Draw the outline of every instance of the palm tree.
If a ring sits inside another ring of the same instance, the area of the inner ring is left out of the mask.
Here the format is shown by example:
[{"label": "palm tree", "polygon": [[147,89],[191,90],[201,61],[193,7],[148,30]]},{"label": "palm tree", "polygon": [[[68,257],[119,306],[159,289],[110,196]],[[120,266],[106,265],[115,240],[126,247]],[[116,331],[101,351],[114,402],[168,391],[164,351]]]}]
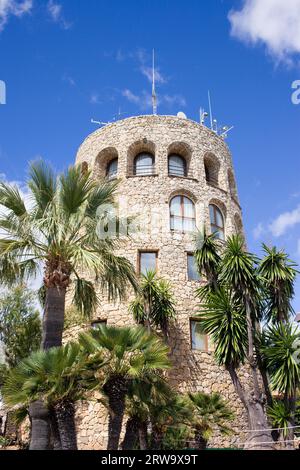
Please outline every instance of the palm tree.
[{"label": "palm tree", "polygon": [[126,402],[126,413],[129,417],[126,426],[125,436],[122,448],[125,450],[133,449],[138,443],[141,450],[146,450],[148,447],[148,435],[147,431],[150,420],[150,408],[157,406],[164,406],[174,394],[174,393],[163,377],[162,377],[156,372],[151,372],[131,381],[128,388]]},{"label": "palm tree", "polygon": [[[117,238],[99,236],[99,222],[105,225],[108,220],[107,207],[113,205],[118,182],[97,182],[91,178],[90,172],[83,172],[81,167],[70,167],[66,173],[56,175],[50,167],[41,160],[30,165],[28,187],[30,204],[26,204],[17,187],[0,182],[0,204],[5,210],[0,217],[0,266],[1,282],[9,284],[31,277],[37,273],[41,266],[44,271],[43,289],[44,293],[44,306],[42,348],[47,349],[61,345],[64,323],[66,291],[73,285],[73,302],[80,311],[89,316],[95,308],[98,301],[94,285],[91,279],[91,272],[103,291],[107,292],[109,299],[125,296],[129,283],[136,288],[137,284],[133,266],[124,258],[114,254],[119,242]],[[29,410],[40,416],[42,421],[47,413],[39,402],[34,412],[34,403]],[[40,434],[38,430],[33,432],[33,436]],[[32,424],[40,421],[32,419]],[[88,271],[88,278],[84,276]]]},{"label": "palm tree", "polygon": [[263,243],[263,248],[266,256],[260,261],[259,268],[259,274],[261,275],[266,292],[267,295],[265,309],[265,317],[267,321],[278,322],[286,322],[288,321],[293,310],[291,303],[291,301],[294,295],[294,283],[297,272],[295,269],[296,264],[291,261],[283,250],[278,251],[275,247],[270,248]]},{"label": "palm tree", "polygon": [[14,368],[10,370],[3,388],[3,396],[6,404],[11,407],[31,408],[33,403],[36,403],[30,415],[31,419],[40,421],[36,427],[33,422],[30,450],[37,450],[48,446],[49,434],[48,420],[51,416],[52,426],[57,427],[58,433],[54,433],[61,446],[61,450],[77,450],[76,433],[74,421],[75,410],[74,405],[76,401],[82,399],[85,395],[86,390],[95,385],[94,376],[90,369],[96,366],[99,371],[104,364],[100,355],[89,360],[86,354],[81,351],[79,344],[70,343],[65,346],[50,349],[46,351],[40,351],[33,353],[27,358],[22,361]]},{"label": "palm tree", "polygon": [[155,336],[148,333],[146,329],[141,326],[137,327],[127,327],[119,328],[102,325],[89,333],[80,333],[79,340],[81,346],[88,354],[92,355],[99,352],[103,354],[103,357],[109,359],[109,363],[105,368],[105,373],[104,384],[100,383],[102,389],[104,393],[108,398],[109,412],[109,425],[108,450],[117,450],[119,446],[120,435],[124,416],[126,395],[130,385],[133,380],[151,371],[157,371],[169,368],[170,364],[168,357],[168,348]]},{"label": "palm tree", "polygon": [[[265,344],[262,349],[267,367],[268,372],[273,390],[283,395],[283,405],[290,417],[289,428],[287,436],[290,441],[294,438],[294,431],[297,395],[300,385],[300,373],[299,354],[300,334],[298,328],[289,323],[281,323],[269,326],[264,333],[265,339]],[[278,411],[278,407],[274,410]]]},{"label": "palm tree", "polygon": [[40,160],[30,166],[28,188],[30,195],[30,203],[26,204],[17,187],[1,182],[0,187],[0,203],[5,209],[0,218],[0,269],[3,282],[35,275],[41,265],[44,271],[45,303],[43,321],[43,334],[42,347],[46,349],[61,345],[64,321],[66,291],[73,284],[73,303],[87,315],[91,314],[97,303],[97,296],[91,278],[86,278],[84,273],[93,273],[101,288],[108,293],[109,298],[124,297],[129,283],[136,288],[136,280],[133,267],[125,258],[114,255],[119,242],[117,238],[100,237],[97,224],[107,217],[107,205],[113,205],[117,182],[96,182],[89,172],[83,172],[80,167],[70,167],[66,173],[56,175],[50,167]]},{"label": "palm tree", "polygon": [[159,403],[149,403],[150,419],[152,428],[151,441],[151,448],[155,450],[159,450],[162,448],[165,432],[170,428],[179,428],[183,425],[189,426],[192,421],[193,417],[191,404],[187,402],[183,396],[172,393],[167,401]]},{"label": "palm tree", "polygon": [[189,393],[188,397],[193,406],[194,413],[193,426],[195,430],[195,440],[199,449],[204,450],[206,449],[208,441],[211,437],[215,429],[219,429],[221,433],[229,434],[231,430],[228,426],[229,422],[234,419],[234,415],[226,402],[218,393],[207,394],[200,392],[195,393]]},{"label": "palm tree", "polygon": [[146,271],[146,274],[141,276],[140,288],[140,292],[136,299],[130,304],[129,309],[137,323],[144,325],[151,331],[151,328],[157,328],[161,330],[166,341],[168,341],[169,335],[169,329],[170,321],[175,318],[175,305],[173,296],[171,292],[171,286],[165,279],[158,278],[155,271]]},{"label": "palm tree", "polygon": [[195,250],[194,255],[200,276],[202,274],[206,277],[207,283],[204,289],[201,286],[198,291],[198,295],[201,299],[202,295],[206,296],[207,292],[213,290],[217,290],[218,286],[218,282],[219,268],[221,259],[220,252],[221,245],[219,240],[216,237],[215,233],[209,235],[208,236],[204,228],[203,231],[196,234],[195,241]]},{"label": "palm tree", "polygon": [[[249,427],[254,430],[261,429],[261,433],[252,432],[245,446],[256,446],[266,448],[272,448],[272,437],[269,431],[264,408],[264,397],[260,385],[260,376],[255,355],[255,340],[257,332],[257,325],[260,319],[261,293],[261,282],[256,270],[257,258],[244,250],[244,240],[239,234],[228,239],[218,265],[215,270],[217,277],[214,292],[210,290],[201,293],[205,303],[202,308],[202,322],[207,334],[211,334],[216,346],[215,354],[219,364],[225,365],[231,377],[234,387],[248,414]],[[246,360],[249,365],[252,377],[252,394],[246,393],[240,382],[236,368]]]}]

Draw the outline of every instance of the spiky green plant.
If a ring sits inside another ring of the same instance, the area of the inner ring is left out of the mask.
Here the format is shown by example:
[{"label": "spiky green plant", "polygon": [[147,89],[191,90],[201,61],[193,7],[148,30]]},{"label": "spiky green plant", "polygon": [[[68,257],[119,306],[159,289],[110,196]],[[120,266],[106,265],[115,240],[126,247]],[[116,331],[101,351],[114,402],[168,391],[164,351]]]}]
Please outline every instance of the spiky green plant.
[{"label": "spiky green plant", "polygon": [[166,340],[169,338],[169,327],[170,323],[175,317],[175,304],[173,295],[171,289],[170,283],[163,279],[158,277],[154,271],[147,271],[147,274],[141,276],[140,288],[140,292],[136,299],[129,305],[129,310],[136,322],[147,326],[149,330],[152,328],[161,330]]},{"label": "spiky green plant", "polygon": [[170,362],[168,356],[169,349],[157,336],[150,334],[143,326],[133,327],[124,327],[120,328],[102,325],[98,328],[93,330],[89,333],[81,333],[79,337],[80,344],[84,351],[90,355],[95,355],[99,350],[109,362],[105,369],[105,378],[104,383],[100,383],[101,388],[108,398],[109,410],[109,427],[108,450],[114,450],[118,449],[125,407],[125,399],[131,382],[137,379],[147,373],[163,370],[170,367]]},{"label": "spiky green plant", "polygon": [[223,399],[219,393],[206,394],[201,392],[189,393],[188,397],[192,404],[194,412],[193,417],[193,426],[195,430],[195,440],[201,450],[205,449],[209,440],[212,436],[215,430],[217,429],[224,434],[230,434],[231,430],[229,426],[230,422],[234,419],[234,415],[227,402]]},{"label": "spiky green plant", "polygon": [[294,295],[294,284],[297,273],[295,268],[296,264],[289,259],[287,254],[283,250],[279,250],[275,247],[269,248],[267,245],[263,244],[263,249],[266,256],[259,262],[259,273],[262,278],[266,293],[264,314],[267,321],[278,322],[288,321],[293,309],[291,302]]},{"label": "spiky green plant", "polygon": [[[45,403],[48,411],[54,415],[57,421],[62,450],[76,449],[76,435],[74,423],[74,403],[84,397],[87,389],[95,385],[94,376],[89,370],[89,361],[86,354],[81,351],[79,344],[70,343],[65,346],[32,353],[29,357],[23,360],[14,368],[9,371],[2,390],[4,400],[7,406],[13,407],[30,408],[32,402]],[[42,415],[44,419],[39,416],[37,426],[34,427],[34,432],[39,432],[38,437],[47,435],[47,416]],[[97,357],[97,369],[100,370],[103,365],[100,353]],[[95,358],[91,358],[90,365],[95,367]]]}]

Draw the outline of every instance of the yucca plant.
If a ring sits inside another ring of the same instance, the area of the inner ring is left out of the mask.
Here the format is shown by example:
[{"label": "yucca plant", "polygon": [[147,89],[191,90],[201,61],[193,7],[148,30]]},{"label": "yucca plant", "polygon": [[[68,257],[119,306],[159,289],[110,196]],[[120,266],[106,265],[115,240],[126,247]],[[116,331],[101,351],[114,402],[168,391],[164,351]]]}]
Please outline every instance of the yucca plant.
[{"label": "yucca plant", "polygon": [[[278,393],[282,394],[283,398],[283,403],[286,411],[290,417],[289,425],[288,440],[294,439],[294,431],[297,395],[300,385],[300,368],[299,355],[300,336],[299,329],[291,323],[278,323],[267,328],[264,333],[265,340],[262,349],[272,388]],[[283,410],[282,405],[278,405],[281,411]],[[278,407],[274,410],[279,411]]]},{"label": "yucca plant", "polygon": [[[249,429],[262,429],[260,434],[254,432],[250,435],[246,446],[252,447],[271,449],[273,440],[268,425],[262,398],[263,394],[260,384],[260,375],[255,348],[255,344],[258,323],[261,319],[261,305],[262,285],[257,270],[258,258],[252,254],[245,251],[244,238],[238,234],[227,239],[222,252],[217,269],[217,283],[214,289],[207,290],[200,298],[202,302],[200,320],[206,333],[211,335],[216,348],[216,357],[219,363],[225,365],[231,377],[234,387],[248,414]],[[252,379],[251,395],[245,391],[238,377],[237,367],[246,360],[250,367]],[[204,270],[204,265],[198,267]]]},{"label": "yucca plant", "polygon": [[151,328],[160,329],[162,332],[166,341],[169,339],[169,329],[170,323],[175,317],[175,303],[173,295],[172,295],[170,283],[163,279],[158,277],[155,272],[150,270],[146,272],[146,274],[141,276],[140,287],[140,292],[136,299],[129,305],[129,310],[137,323],[144,325],[151,331]]},{"label": "yucca plant", "polygon": [[108,364],[105,368],[105,380],[99,384],[104,393],[108,397],[109,413],[109,425],[108,450],[118,450],[125,408],[125,400],[131,382],[143,375],[152,371],[158,371],[166,369],[170,367],[170,362],[168,358],[168,348],[157,336],[150,334],[143,326],[133,327],[124,327],[120,328],[102,325],[88,333],[80,333],[79,340],[81,346],[85,352],[91,355],[101,352],[106,359],[109,360]]},{"label": "yucca plant", "polygon": [[95,386],[94,375],[90,370],[97,363],[97,371],[104,365],[100,354],[97,355],[97,362],[94,358],[88,359],[87,355],[80,350],[79,344],[70,343],[65,346],[32,353],[29,357],[23,360],[14,368],[9,371],[2,390],[4,400],[6,405],[12,407],[16,406],[29,409],[35,404],[30,415],[32,421],[31,442],[30,449],[35,450],[48,446],[49,436],[49,429],[48,422],[51,418],[54,429],[57,424],[58,432],[55,436],[60,443],[62,450],[73,450],[77,448],[74,418],[74,405],[76,401],[82,399],[89,388]]},{"label": "yucca plant", "polygon": [[227,402],[223,399],[219,393],[208,394],[200,392],[195,393],[189,393],[188,398],[192,404],[194,413],[193,414],[193,418],[192,425],[195,431],[195,442],[197,443],[197,447],[201,450],[205,450],[208,442],[217,428],[222,434],[230,434],[231,430],[229,426],[230,422],[234,419],[234,415]]},{"label": "yucca plant", "polygon": [[295,268],[296,264],[289,259],[287,254],[282,250],[277,250],[276,247],[269,248],[267,245],[263,244],[263,249],[266,256],[259,262],[259,274],[261,275],[266,294],[265,303],[265,310],[264,312],[266,321],[279,322],[287,322],[293,312],[291,301],[292,301],[294,294],[294,284],[297,273]]}]

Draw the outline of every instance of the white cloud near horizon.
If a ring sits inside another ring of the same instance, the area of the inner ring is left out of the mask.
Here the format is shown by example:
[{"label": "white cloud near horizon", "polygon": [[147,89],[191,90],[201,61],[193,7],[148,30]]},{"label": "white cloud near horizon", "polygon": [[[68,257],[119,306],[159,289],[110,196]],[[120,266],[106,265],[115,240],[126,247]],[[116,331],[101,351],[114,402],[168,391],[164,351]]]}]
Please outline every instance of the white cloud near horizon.
[{"label": "white cloud near horizon", "polygon": [[228,16],[231,26],[231,35],[243,42],[254,45],[261,44],[265,46],[269,54],[278,62],[293,63],[293,58],[300,54],[300,0],[243,0],[242,6],[240,10],[231,10]]},{"label": "white cloud near horizon", "polygon": [[300,205],[298,205],[294,210],[288,211],[281,214],[274,220],[273,220],[269,226],[270,231],[274,237],[278,237],[284,235],[287,231],[289,229],[293,228],[295,225],[300,224]]},{"label": "white cloud near horizon", "polygon": [[20,1],[16,0],[0,0],[0,32],[3,30],[10,18],[14,16],[20,18],[24,15],[30,13],[32,9],[33,5],[33,0],[24,0]]}]

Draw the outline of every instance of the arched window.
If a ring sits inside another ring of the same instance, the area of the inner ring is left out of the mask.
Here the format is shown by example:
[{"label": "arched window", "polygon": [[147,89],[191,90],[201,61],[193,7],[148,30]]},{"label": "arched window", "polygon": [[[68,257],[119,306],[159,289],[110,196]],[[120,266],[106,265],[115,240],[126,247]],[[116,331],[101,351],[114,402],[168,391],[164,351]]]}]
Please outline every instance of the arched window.
[{"label": "arched window", "polygon": [[112,179],[117,177],[118,169],[118,158],[115,158],[109,162],[107,166],[107,170],[106,175],[108,179]]},{"label": "arched window", "polygon": [[138,176],[141,175],[152,175],[154,172],[154,157],[153,155],[149,153],[144,152],[139,154],[135,157],[134,164],[134,174]]},{"label": "arched window", "polygon": [[170,226],[171,230],[175,230],[183,232],[190,232],[196,230],[195,210],[195,206],[192,200],[187,197],[182,195],[178,195],[173,198],[170,203]]},{"label": "arched window", "polygon": [[168,161],[168,169],[169,175],[176,176],[182,176],[182,177],[186,176],[186,162],[184,158],[179,155],[175,154],[173,154],[169,156]]},{"label": "arched window", "polygon": [[216,234],[216,238],[223,240],[225,239],[225,235],[224,218],[222,213],[216,205],[212,204],[209,207],[210,214],[211,232]]}]

